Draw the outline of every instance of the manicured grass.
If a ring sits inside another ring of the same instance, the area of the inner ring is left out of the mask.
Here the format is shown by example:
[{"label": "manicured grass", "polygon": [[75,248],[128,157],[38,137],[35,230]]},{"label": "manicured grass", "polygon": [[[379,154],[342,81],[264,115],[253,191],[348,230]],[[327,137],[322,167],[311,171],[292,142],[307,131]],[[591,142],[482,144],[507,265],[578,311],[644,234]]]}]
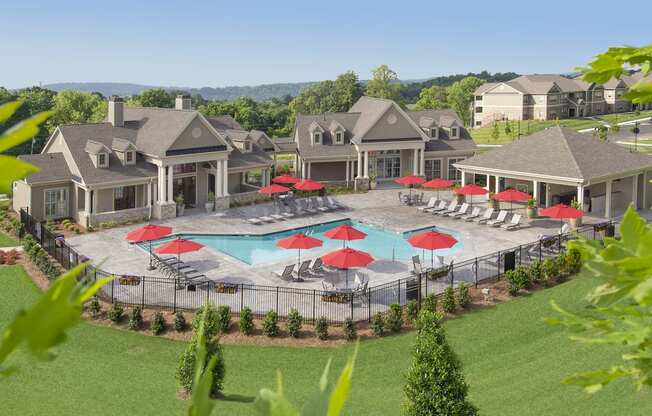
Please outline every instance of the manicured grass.
[{"label": "manicured grass", "polygon": [[[560,120],[545,120],[541,121],[535,120],[526,120],[520,121],[520,129],[521,137],[527,136],[558,124],[563,127],[568,127],[578,130],[595,127],[600,123],[591,119],[562,119]],[[512,130],[511,136],[505,133],[505,126],[506,122],[498,122],[500,135],[496,140],[491,136],[493,129],[493,125],[489,125],[479,128],[473,128],[469,130],[474,141],[479,144],[502,144],[509,143],[517,138],[519,121],[510,121]]]},{"label": "manicured grass", "polygon": [[639,115],[634,112],[623,113],[615,114],[610,114],[599,117],[609,123],[609,124],[618,123],[650,117],[652,116],[652,110],[648,110],[644,111],[641,111]]},{"label": "manicured grass", "polygon": [[[645,415],[652,406],[652,396],[648,393],[637,394],[631,384],[619,383],[590,398],[578,389],[560,385],[559,380],[569,373],[607,365],[618,358],[618,351],[600,347],[587,347],[569,342],[567,334],[542,322],[543,317],[552,313],[548,302],[552,298],[572,310],[581,309],[584,292],[597,283],[589,279],[578,279],[563,285],[449,321],[446,325],[450,342],[463,361],[467,380],[471,387],[471,398],[483,415]],[[20,353],[15,359],[22,369],[19,374],[0,383],[0,395],[3,399],[3,414],[94,415],[137,414],[182,414],[186,404],[176,398],[176,385],[173,377],[177,355],[185,346],[181,343],[84,323],[71,332],[69,340],[58,349],[58,359],[48,363],[31,363]],[[319,376],[328,357],[334,357],[332,376],[338,374],[352,348],[265,348],[250,346],[226,346],[227,367],[225,399],[218,401],[216,415],[254,415],[250,402],[261,387],[274,387],[277,367],[283,369],[287,395],[299,403],[316,389]],[[356,415],[399,414],[405,373],[411,361],[412,332],[403,335],[365,342],[361,346],[354,374],[352,392],[345,414]],[[0,272],[0,327],[4,327],[18,308],[34,301],[38,292],[20,267],[1,267]]]},{"label": "manicured grass", "polygon": [[8,235],[2,231],[0,231],[0,248],[3,247],[13,247],[18,245],[19,244],[16,239]]}]

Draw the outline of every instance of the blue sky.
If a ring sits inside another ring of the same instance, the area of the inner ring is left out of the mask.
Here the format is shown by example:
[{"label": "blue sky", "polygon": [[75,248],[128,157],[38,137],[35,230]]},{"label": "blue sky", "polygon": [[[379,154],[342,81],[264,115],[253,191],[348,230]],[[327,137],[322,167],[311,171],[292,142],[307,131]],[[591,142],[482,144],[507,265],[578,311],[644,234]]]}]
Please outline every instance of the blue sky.
[{"label": "blue sky", "polygon": [[568,1],[548,0],[545,9],[537,8],[534,2],[512,1],[410,1],[398,2],[336,1],[202,1],[47,1],[13,1],[0,4],[0,85],[13,88],[42,83],[73,81],[129,82],[153,85],[200,87],[306,81],[330,79],[347,70],[354,70],[365,80],[373,68],[385,62],[404,79],[424,78],[438,75],[483,70],[527,73],[568,72],[608,46],[652,43],[649,29],[652,1],[634,1],[623,14],[614,3],[583,0]]}]

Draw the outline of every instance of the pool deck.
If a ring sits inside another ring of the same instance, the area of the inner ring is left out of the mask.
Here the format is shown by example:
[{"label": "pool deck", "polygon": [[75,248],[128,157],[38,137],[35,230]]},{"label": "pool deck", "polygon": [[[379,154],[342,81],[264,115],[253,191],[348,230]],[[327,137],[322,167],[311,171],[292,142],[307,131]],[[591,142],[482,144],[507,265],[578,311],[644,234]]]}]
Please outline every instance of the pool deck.
[{"label": "pool deck", "polygon": [[[173,233],[264,234],[349,218],[353,220],[399,232],[433,226],[439,226],[459,231],[464,248],[459,252],[446,258],[446,262],[459,261],[484,255],[535,241],[539,235],[557,234],[560,222],[547,219],[522,220],[523,225],[520,229],[511,231],[418,212],[416,208],[402,205],[397,198],[397,189],[382,189],[363,194],[340,195],[333,198],[348,209],[260,225],[254,225],[244,222],[243,218],[263,214],[271,209],[271,203],[230,209],[222,212],[209,214],[192,209],[186,216],[160,222],[173,227]],[[182,259],[216,282],[223,282],[292,287],[308,289],[322,289],[322,280],[318,278],[308,279],[304,282],[285,282],[270,272],[279,272],[295,258],[291,254],[285,262],[252,266],[221,252],[206,247],[199,251],[182,255]],[[137,224],[68,238],[69,244],[96,263],[102,262],[102,268],[113,273],[123,274],[160,276],[157,271],[148,271],[148,254],[125,241],[126,234],[143,225]],[[358,270],[369,277],[370,286],[376,286],[409,275],[412,267],[409,261],[393,261],[389,259],[378,259],[365,268]],[[586,216],[584,223],[599,222],[605,220]],[[343,273],[329,276],[330,280],[339,281],[344,277]],[[476,197],[476,205],[484,206],[483,198]],[[429,262],[429,253],[425,254],[424,264]]]}]

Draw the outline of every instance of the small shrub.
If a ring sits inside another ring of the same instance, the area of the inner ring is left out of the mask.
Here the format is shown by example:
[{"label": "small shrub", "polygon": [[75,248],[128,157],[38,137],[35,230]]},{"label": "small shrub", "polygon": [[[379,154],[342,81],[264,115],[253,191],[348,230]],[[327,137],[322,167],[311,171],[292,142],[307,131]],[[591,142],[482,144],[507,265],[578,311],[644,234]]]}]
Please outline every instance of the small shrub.
[{"label": "small shrub", "polygon": [[526,289],[530,289],[531,288],[531,284],[530,275],[528,269],[524,266],[520,266],[516,268],[516,273],[518,277],[518,279],[522,288]]},{"label": "small shrub", "polygon": [[[196,366],[197,339],[194,337],[184,352],[180,355],[176,372],[176,377],[179,384],[185,391],[191,392],[193,384]],[[213,370],[213,383],[211,387],[210,396],[215,399],[222,390],[225,373],[225,366],[222,348],[217,337],[206,341],[206,355],[204,365],[204,369],[215,354],[218,357],[217,362]]]},{"label": "small shrub", "polygon": [[437,303],[437,298],[434,294],[430,294],[423,299],[422,304],[422,310],[426,310],[431,312],[436,313]]},{"label": "small shrub", "polygon": [[153,316],[152,320],[150,324],[150,328],[153,334],[155,335],[159,335],[165,331],[166,325],[165,319],[162,312],[158,311],[153,315]]},{"label": "small shrub", "polygon": [[178,332],[182,332],[186,330],[187,324],[184,314],[180,310],[175,313],[174,321],[173,326],[174,324],[174,329]]},{"label": "small shrub", "polygon": [[466,283],[461,283],[458,288],[457,298],[457,302],[462,308],[466,308],[470,305],[472,301],[470,293],[469,287]]},{"label": "small shrub", "polygon": [[217,310],[214,305],[210,304],[205,304],[200,307],[195,314],[192,320],[191,325],[194,332],[198,333],[202,318],[205,314],[204,323],[204,334],[206,339],[210,339],[214,337],[219,331],[219,323],[218,314]]},{"label": "small shrub", "polygon": [[327,340],[328,338],[328,329],[329,325],[328,321],[325,317],[321,316],[323,317],[318,318],[315,324],[315,332],[319,339],[322,340]]},{"label": "small shrub", "polygon": [[239,328],[240,332],[246,335],[250,335],[253,332],[254,328],[253,315],[252,310],[248,307],[244,307],[240,313]]},{"label": "small shrub", "polygon": [[508,270],[505,274],[505,278],[507,283],[507,287],[508,293],[512,296],[516,296],[519,292],[521,288],[521,283],[517,274],[515,270]]},{"label": "small shrub", "polygon": [[559,272],[558,269],[558,265],[556,261],[550,258],[543,260],[542,269],[543,273],[544,283],[548,284],[557,278]]},{"label": "small shrub", "polygon": [[294,337],[298,337],[302,326],[303,318],[296,309],[292,308],[289,313],[287,319],[287,329],[290,336]]},{"label": "small shrub", "polygon": [[101,312],[101,305],[97,297],[94,297],[90,302],[88,308],[89,311],[93,319],[97,319],[97,318]]},{"label": "small shrub", "polygon": [[111,321],[115,323],[119,323],[122,319],[124,311],[124,307],[121,304],[117,303],[113,303],[108,313],[108,317]]},{"label": "small shrub", "polygon": [[543,273],[542,262],[540,261],[535,261],[529,265],[529,277],[531,282],[536,283],[541,283],[544,279]]},{"label": "small shrub", "polygon": [[217,310],[217,319],[218,329],[219,333],[223,334],[227,333],[230,327],[231,321],[231,314],[230,307],[226,305],[220,305]]},{"label": "small shrub", "polygon": [[345,337],[348,341],[352,341],[356,339],[357,337],[357,333],[356,326],[352,319],[348,318],[344,321],[343,326],[343,330]]},{"label": "small shrub", "polygon": [[456,302],[454,289],[450,286],[445,289],[442,301],[442,307],[445,312],[450,313],[454,312],[456,308]]},{"label": "small shrub", "polygon": [[132,330],[136,330],[140,328],[141,327],[143,323],[142,308],[141,306],[135,306],[131,311],[129,318],[128,327],[128,328]]},{"label": "small shrub", "polygon": [[263,323],[263,334],[269,337],[273,337],[277,336],[279,332],[278,321],[278,314],[274,311],[270,310],[265,316]]},{"label": "small shrub", "polygon": [[557,268],[558,272],[556,281],[561,282],[565,280],[568,273],[567,266],[568,265],[567,260],[568,255],[564,252],[560,252],[555,260],[557,264]]},{"label": "small shrub", "polygon": [[385,331],[384,320],[382,315],[379,311],[377,313],[373,315],[371,323],[371,328],[374,335],[379,337],[383,336]]},{"label": "small shrub", "polygon": [[409,320],[411,323],[415,323],[418,317],[419,310],[418,309],[418,303],[415,299],[408,301],[406,309],[407,309],[407,316]]},{"label": "small shrub", "polygon": [[397,332],[401,330],[403,324],[402,313],[402,309],[399,303],[395,303],[390,305],[390,309],[387,318],[387,322],[388,326],[392,332]]},{"label": "small shrub", "polygon": [[566,258],[566,269],[569,274],[572,275],[576,274],[580,272],[582,266],[582,262],[581,253],[577,248],[571,248],[568,252]]}]

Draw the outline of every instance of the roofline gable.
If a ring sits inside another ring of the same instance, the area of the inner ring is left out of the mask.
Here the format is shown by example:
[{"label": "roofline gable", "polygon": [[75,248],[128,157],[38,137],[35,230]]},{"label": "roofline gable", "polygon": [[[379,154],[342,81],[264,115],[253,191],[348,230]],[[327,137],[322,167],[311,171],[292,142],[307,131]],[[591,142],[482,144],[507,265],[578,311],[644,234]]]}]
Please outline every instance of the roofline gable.
[{"label": "roofline gable", "polygon": [[[395,109],[410,125],[418,134],[424,142],[430,140],[425,133],[407,113],[396,103],[392,100],[386,100],[391,104],[383,111],[378,113],[378,114],[373,121],[366,130],[355,135],[353,139],[363,140],[363,136],[365,135],[376,126],[376,125],[384,116],[390,109]],[[388,141],[392,141],[389,138]]]},{"label": "roofline gable", "polygon": [[[61,130],[59,125],[57,126],[44,147],[41,152],[41,154],[45,154],[50,147],[52,142],[54,141],[57,136],[57,133],[61,135],[63,144],[70,155],[71,162],[74,167],[74,172],[81,172],[71,151],[66,140],[65,136]],[[64,156],[64,159],[68,164],[68,160]],[[68,169],[72,172],[73,171],[68,165]],[[83,182],[83,177],[82,180]]]},{"label": "roofline gable", "polygon": [[503,85],[511,89],[515,92],[520,94],[524,94],[524,93],[506,82],[500,82],[495,85],[481,94],[485,95],[484,94],[492,92],[497,88],[502,85]]}]

